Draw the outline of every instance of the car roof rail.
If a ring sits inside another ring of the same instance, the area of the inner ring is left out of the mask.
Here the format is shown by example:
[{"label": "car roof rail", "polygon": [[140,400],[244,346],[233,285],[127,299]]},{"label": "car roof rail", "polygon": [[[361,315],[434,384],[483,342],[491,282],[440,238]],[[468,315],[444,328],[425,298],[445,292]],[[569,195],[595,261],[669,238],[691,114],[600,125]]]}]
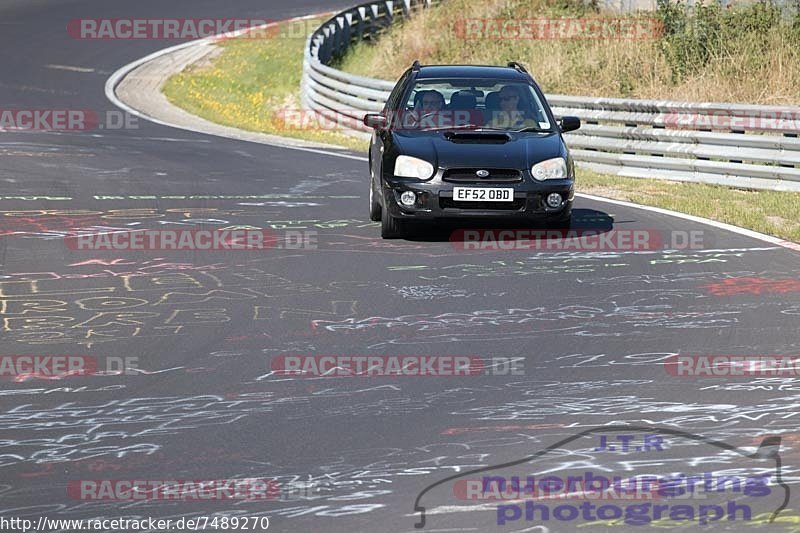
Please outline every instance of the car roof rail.
[{"label": "car roof rail", "polygon": [[519,63],[515,61],[512,61],[508,62],[507,67],[515,68],[515,69],[520,71],[524,73],[528,73],[524,66]]},{"label": "car roof rail", "polygon": [[412,71],[416,72],[420,70],[421,66],[421,65],[418,59],[414,61],[412,65]]}]

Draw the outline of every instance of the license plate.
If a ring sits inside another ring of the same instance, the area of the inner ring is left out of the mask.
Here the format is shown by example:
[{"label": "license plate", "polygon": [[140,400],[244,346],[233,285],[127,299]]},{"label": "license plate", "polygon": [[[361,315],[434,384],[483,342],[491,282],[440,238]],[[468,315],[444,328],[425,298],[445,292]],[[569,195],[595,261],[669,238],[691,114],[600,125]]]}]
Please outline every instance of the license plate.
[{"label": "license plate", "polygon": [[454,201],[483,201],[506,202],[512,202],[514,199],[514,188],[497,188],[475,187],[454,187],[453,192],[453,197]]}]

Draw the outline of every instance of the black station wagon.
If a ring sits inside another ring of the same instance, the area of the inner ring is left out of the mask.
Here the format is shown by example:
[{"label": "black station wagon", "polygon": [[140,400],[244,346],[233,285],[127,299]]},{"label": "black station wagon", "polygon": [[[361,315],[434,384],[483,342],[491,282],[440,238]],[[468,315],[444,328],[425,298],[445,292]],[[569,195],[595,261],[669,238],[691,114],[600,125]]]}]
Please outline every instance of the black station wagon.
[{"label": "black station wagon", "polygon": [[574,194],[574,165],[561,134],[581,127],[578,117],[566,117],[556,120],[536,82],[522,66],[514,62],[505,67],[464,65],[422,66],[416,61],[401,77],[392,91],[382,112],[364,116],[364,124],[373,129],[369,150],[370,182],[370,219],[381,222],[381,237],[395,238],[404,236],[411,222],[469,218],[476,219],[511,219],[569,228]]}]

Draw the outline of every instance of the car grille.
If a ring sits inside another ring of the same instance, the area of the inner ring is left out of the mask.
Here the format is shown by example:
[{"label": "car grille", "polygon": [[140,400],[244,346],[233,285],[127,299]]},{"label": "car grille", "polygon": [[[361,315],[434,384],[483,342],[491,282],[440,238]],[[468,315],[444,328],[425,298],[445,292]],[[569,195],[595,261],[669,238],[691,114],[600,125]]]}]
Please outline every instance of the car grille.
[{"label": "car grille", "polygon": [[441,209],[453,208],[467,210],[507,210],[511,211],[524,209],[526,198],[518,198],[510,202],[471,202],[455,201],[451,198],[439,197],[439,204]]},{"label": "car grille", "polygon": [[482,169],[490,172],[489,176],[485,178],[478,177],[476,173],[481,168],[458,168],[454,169],[448,169],[444,171],[442,180],[446,181],[460,183],[506,183],[522,181],[522,175],[520,171],[516,169]]}]

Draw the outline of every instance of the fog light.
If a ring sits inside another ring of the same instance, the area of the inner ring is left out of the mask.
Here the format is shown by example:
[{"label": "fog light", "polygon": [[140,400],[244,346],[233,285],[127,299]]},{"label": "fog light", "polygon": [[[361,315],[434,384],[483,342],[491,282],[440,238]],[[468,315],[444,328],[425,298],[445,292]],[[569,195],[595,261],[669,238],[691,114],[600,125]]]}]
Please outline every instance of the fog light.
[{"label": "fog light", "polygon": [[559,207],[562,203],[562,196],[558,193],[552,193],[547,196],[547,203],[549,207],[554,208]]},{"label": "fog light", "polygon": [[407,207],[413,206],[416,202],[416,194],[411,191],[406,191],[401,194],[400,200],[402,204]]}]

